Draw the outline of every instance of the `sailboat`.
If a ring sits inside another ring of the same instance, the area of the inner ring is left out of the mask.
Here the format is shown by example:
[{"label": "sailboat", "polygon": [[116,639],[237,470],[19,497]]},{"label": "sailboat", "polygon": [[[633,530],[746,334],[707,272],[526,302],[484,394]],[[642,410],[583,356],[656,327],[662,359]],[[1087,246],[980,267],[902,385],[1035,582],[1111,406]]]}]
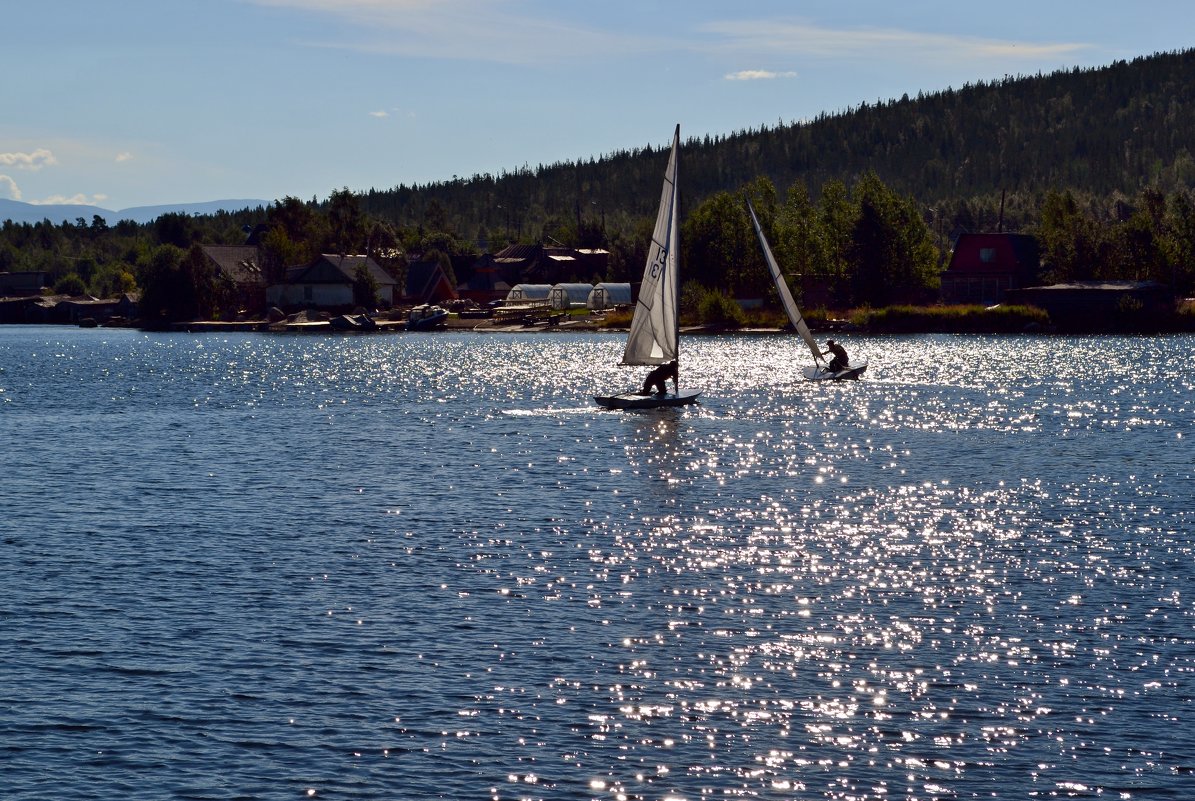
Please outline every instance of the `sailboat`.
[{"label": "sailboat", "polygon": [[858,379],[867,368],[867,360],[852,363],[845,369],[832,372],[824,360],[821,351],[808,326],[804,320],[787,285],[763,232],[753,207],[748,198],[747,204],[753,226],[762,249],[770,272],[787,315],[794,328],[808,346],[814,359],[814,365],[805,367],[802,372],[807,380],[831,380]]},{"label": "sailboat", "polygon": [[[658,213],[641,285],[621,363],[625,366],[657,366],[679,361],[678,269],[679,259],[679,243],[677,165],[679,145],[679,126],[677,124],[666,170]],[[688,405],[696,402],[700,391],[694,390],[680,391],[677,378],[677,391],[651,394],[633,391],[609,396],[594,395],[594,399],[601,406],[614,409],[637,409]]]}]

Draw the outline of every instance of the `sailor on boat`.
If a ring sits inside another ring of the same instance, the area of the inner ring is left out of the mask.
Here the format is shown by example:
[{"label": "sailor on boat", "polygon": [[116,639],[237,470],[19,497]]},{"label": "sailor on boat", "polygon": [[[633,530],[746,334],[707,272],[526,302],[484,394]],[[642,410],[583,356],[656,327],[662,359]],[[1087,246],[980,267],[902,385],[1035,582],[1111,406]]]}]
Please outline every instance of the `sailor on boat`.
[{"label": "sailor on boat", "polygon": [[666,381],[671,378],[679,393],[678,378],[678,364],[675,359],[667,363],[659,365],[649,372],[646,377],[640,395],[650,395],[654,386],[657,394],[663,395],[667,393]]},{"label": "sailor on boat", "polygon": [[821,355],[833,354],[834,358],[829,363],[828,368],[830,372],[835,373],[849,368],[849,360],[848,355],[845,349],[833,339],[828,339],[826,343],[827,347],[827,351],[822,351]]}]

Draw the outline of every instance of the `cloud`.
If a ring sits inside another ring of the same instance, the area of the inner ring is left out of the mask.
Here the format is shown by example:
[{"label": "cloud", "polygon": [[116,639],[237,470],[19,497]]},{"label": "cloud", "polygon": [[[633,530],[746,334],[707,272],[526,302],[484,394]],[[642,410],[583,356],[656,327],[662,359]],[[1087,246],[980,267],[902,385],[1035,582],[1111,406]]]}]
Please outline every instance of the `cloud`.
[{"label": "cloud", "polygon": [[513,5],[506,0],[248,0],[260,6],[325,15],[360,30],[351,39],[306,43],[313,46],[431,58],[463,58],[500,63],[523,64],[548,60],[577,59],[633,50],[651,50],[656,44],[644,37],[603,31],[548,18],[545,14],[522,14],[508,10]]},{"label": "cloud", "polygon": [[383,110],[374,111],[368,112],[370,116],[377,118],[384,118],[389,117],[389,112]]},{"label": "cloud", "polygon": [[33,205],[97,205],[106,200],[108,196],[103,194],[99,194],[88,196],[82,193],[78,193],[72,196],[54,195],[47,198],[33,201],[28,201]]},{"label": "cloud", "polygon": [[[635,53],[697,52],[757,58],[764,53],[818,59],[884,59],[909,63],[975,65],[993,62],[1039,66],[1043,60],[1056,61],[1091,46],[1079,43],[1014,41],[890,28],[832,28],[792,18],[729,19],[675,26],[659,33],[618,24],[620,19],[629,24],[634,20],[612,12],[602,28],[566,19],[573,12],[552,3],[529,4],[510,0],[244,0],[283,12],[314,14],[334,24],[324,28],[341,32],[321,41],[308,41],[305,45],[420,58],[461,59],[524,65],[534,63],[589,59],[614,59]],[[773,77],[793,77],[788,73],[754,75],[750,70],[729,80],[755,80]]]},{"label": "cloud", "polygon": [[22,195],[19,187],[13,179],[6,175],[0,174],[0,187],[7,187],[9,199],[19,201],[21,200]]},{"label": "cloud", "polygon": [[13,167],[26,170],[35,171],[39,170],[43,167],[56,164],[57,162],[52,152],[48,149],[40,148],[30,153],[13,152],[9,153],[0,153],[0,166]]},{"label": "cloud", "polygon": [[779,72],[764,70],[742,70],[737,72],[726,75],[724,79],[734,81],[769,80],[783,78],[795,78],[798,73],[791,71]]},{"label": "cloud", "polygon": [[1030,61],[1064,56],[1086,48],[1084,44],[1016,42],[969,36],[927,33],[893,28],[866,28],[836,29],[798,22],[770,20],[731,20],[708,23],[702,29],[721,38],[720,49],[757,53],[777,53],[828,58],[900,58],[906,60],[965,62],[994,58]]},{"label": "cloud", "polygon": [[134,158],[132,154],[126,151],[124,152],[118,153],[114,160],[118,163],[122,163],[130,161]]}]

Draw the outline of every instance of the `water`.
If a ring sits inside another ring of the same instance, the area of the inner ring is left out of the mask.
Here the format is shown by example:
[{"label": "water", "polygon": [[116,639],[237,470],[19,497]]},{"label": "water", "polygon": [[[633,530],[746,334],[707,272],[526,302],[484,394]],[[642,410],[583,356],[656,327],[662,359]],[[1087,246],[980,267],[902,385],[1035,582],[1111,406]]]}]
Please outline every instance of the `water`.
[{"label": "water", "polygon": [[617,368],[618,335],[164,335],[117,330],[0,326],[0,795],[5,799],[674,799],[1187,798],[1195,784],[1193,469],[1195,338],[851,337],[847,347],[872,362],[863,382],[827,386],[797,379],[806,358],[791,339],[773,336],[691,337],[684,344],[682,384],[705,388],[703,406],[639,413],[598,411],[589,395],[631,386],[644,372]]}]

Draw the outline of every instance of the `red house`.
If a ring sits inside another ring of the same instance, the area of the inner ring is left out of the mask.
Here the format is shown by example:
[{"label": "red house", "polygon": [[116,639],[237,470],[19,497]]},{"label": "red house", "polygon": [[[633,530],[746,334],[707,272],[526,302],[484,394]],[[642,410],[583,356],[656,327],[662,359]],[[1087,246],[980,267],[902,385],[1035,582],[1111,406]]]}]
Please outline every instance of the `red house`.
[{"label": "red house", "polygon": [[1003,301],[1006,291],[1034,285],[1041,264],[1036,238],[1026,234],[988,233],[984,234],[963,234],[958,238],[947,270],[941,274],[941,298],[944,303],[993,305]]},{"label": "red house", "polygon": [[404,301],[421,304],[435,304],[458,298],[458,293],[437,261],[415,260],[408,263],[406,287],[403,296]]}]

